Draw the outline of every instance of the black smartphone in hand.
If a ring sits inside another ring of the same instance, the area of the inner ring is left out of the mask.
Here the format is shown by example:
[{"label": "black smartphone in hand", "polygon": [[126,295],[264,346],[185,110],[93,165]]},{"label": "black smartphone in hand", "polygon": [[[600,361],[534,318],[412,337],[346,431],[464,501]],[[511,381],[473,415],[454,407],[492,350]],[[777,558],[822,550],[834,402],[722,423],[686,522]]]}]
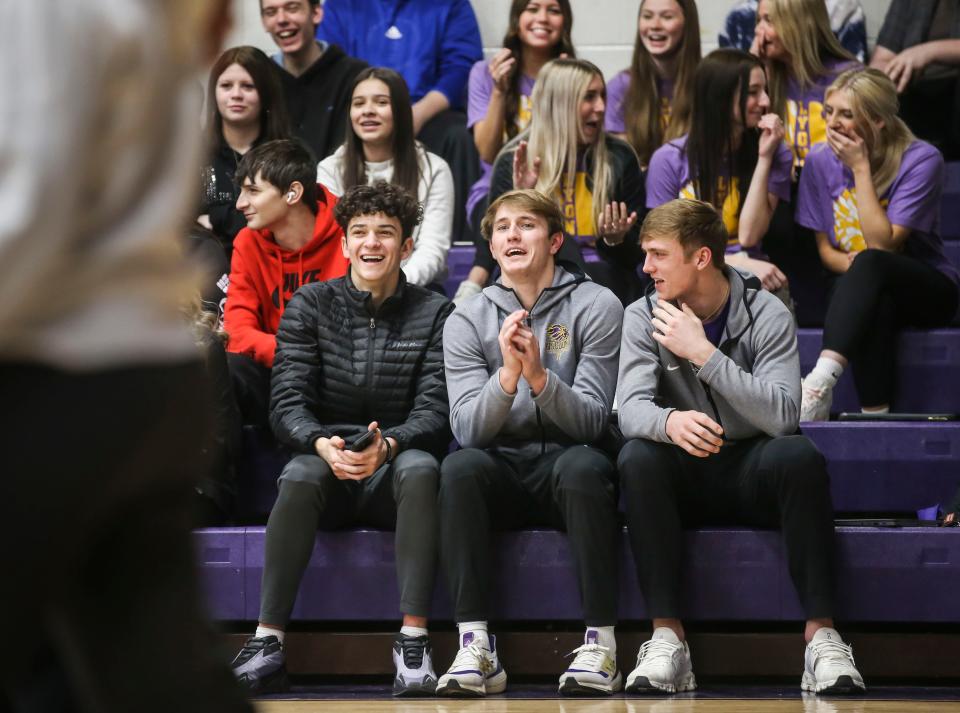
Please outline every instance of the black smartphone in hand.
[{"label": "black smartphone in hand", "polygon": [[365,450],[368,446],[372,444],[375,439],[377,432],[376,430],[368,430],[368,431],[355,440],[348,448],[350,450],[354,452],[359,452]]}]

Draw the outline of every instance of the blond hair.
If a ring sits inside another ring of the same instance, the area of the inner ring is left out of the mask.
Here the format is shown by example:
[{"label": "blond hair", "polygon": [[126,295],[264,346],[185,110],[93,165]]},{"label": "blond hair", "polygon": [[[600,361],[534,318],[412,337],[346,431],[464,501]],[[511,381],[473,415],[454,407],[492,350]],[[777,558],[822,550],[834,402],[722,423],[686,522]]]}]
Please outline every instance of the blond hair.
[{"label": "blond hair", "polygon": [[710,250],[713,264],[719,269],[723,269],[725,265],[725,256],[728,234],[721,215],[709,202],[689,199],[674,199],[651,210],[644,219],[640,229],[641,246],[644,239],[658,237],[674,238],[678,240],[684,253],[685,259],[689,259],[693,252],[704,247]]},{"label": "blond hair", "polygon": [[768,0],[771,20],[790,58],[790,66],[775,60],[769,63],[769,92],[773,111],[782,117],[786,115],[787,84],[790,74],[803,89],[811,86],[827,71],[823,61],[826,56],[852,61],[856,60],[840,43],[832,31],[824,0]]},{"label": "blond hair", "polygon": [[845,91],[852,109],[858,132],[863,138],[868,149],[872,180],[878,195],[882,195],[894,180],[899,170],[903,153],[917,139],[898,114],[899,104],[896,86],[884,73],[876,69],[858,68],[842,72],[825,92],[825,100],[836,91]]},{"label": "blond hair", "polygon": [[[563,58],[550,61],[540,70],[532,95],[532,119],[527,131],[506,145],[501,153],[514,150],[522,138],[528,141],[528,168],[532,168],[533,159],[538,156],[541,160],[539,176],[535,189],[548,196],[559,197],[564,187],[574,187],[576,178],[578,146],[581,140],[580,117],[580,105],[592,80],[597,77],[603,80],[602,71],[587,60]],[[592,152],[592,189],[595,226],[600,224],[600,215],[608,200],[612,177],[604,131],[601,122],[596,142],[587,149]]]},{"label": "blond hair", "polygon": [[548,232],[550,236],[563,231],[563,216],[556,202],[538,191],[533,189],[518,189],[502,194],[489,205],[481,221],[481,234],[488,242],[491,238],[497,213],[502,206],[507,205],[542,217],[547,223]]}]

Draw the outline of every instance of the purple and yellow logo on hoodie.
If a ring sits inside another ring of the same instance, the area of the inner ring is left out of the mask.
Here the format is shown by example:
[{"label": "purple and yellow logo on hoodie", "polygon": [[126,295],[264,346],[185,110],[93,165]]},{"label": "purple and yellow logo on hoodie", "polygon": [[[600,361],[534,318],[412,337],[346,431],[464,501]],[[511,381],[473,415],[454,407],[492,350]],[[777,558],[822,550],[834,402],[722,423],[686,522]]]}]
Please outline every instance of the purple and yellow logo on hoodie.
[{"label": "purple and yellow logo on hoodie", "polygon": [[546,335],[546,351],[559,356],[568,350],[570,345],[570,333],[566,326],[559,324],[552,324],[547,326]]}]

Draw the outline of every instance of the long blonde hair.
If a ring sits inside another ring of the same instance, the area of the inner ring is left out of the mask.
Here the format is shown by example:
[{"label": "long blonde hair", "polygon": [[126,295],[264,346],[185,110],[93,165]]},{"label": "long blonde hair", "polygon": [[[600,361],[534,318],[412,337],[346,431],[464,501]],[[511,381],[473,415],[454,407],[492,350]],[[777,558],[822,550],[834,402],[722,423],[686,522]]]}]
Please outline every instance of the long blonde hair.
[{"label": "long blonde hair", "polygon": [[[643,167],[647,165],[653,152],[663,143],[683,135],[688,131],[690,119],[695,71],[701,58],[700,26],[695,0],[675,0],[684,17],[684,26],[679,65],[674,83],[670,119],[665,129],[661,126],[661,108],[654,62],[642,41],[638,27],[629,74],[630,80],[629,87],[623,101],[624,121],[628,141],[636,151]],[[638,14],[642,13],[645,0],[640,3]]]},{"label": "long blonde hair", "polygon": [[898,116],[899,102],[895,84],[884,73],[876,69],[858,68],[842,72],[825,92],[825,99],[836,91],[846,91],[852,109],[858,132],[863,138],[868,148],[872,179],[878,195],[882,195],[894,180],[899,170],[903,153],[917,139],[902,119]]},{"label": "long blonde hair", "polygon": [[[521,139],[528,140],[528,169],[536,156],[541,160],[539,177],[535,189],[555,199],[565,186],[573,187],[576,177],[578,144],[580,140],[580,104],[586,94],[590,82],[596,77],[603,79],[602,71],[588,60],[563,58],[550,61],[541,69],[531,97],[532,117],[528,130],[503,147],[502,153],[515,149]],[[595,211],[595,225],[599,225],[599,214],[607,203],[612,180],[605,135],[601,121],[596,142],[587,148],[587,154],[592,160],[592,192]]]},{"label": "long blonde hair", "polygon": [[786,113],[786,99],[787,84],[790,74],[803,87],[810,87],[827,71],[823,60],[831,57],[835,59],[855,61],[855,57],[843,47],[832,32],[824,0],[768,0],[771,20],[786,50],[791,56],[790,66],[775,60],[769,63],[768,79],[772,111],[783,117]]}]

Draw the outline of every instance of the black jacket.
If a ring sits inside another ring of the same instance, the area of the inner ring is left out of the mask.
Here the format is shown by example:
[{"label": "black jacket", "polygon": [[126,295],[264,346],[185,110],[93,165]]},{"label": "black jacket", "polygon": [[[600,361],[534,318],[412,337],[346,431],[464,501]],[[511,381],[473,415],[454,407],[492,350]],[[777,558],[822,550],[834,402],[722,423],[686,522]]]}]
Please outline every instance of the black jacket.
[{"label": "black jacket", "polygon": [[356,290],[349,275],[334,280],[309,284],[297,291],[286,307],[277,332],[277,348],[272,374],[270,423],[279,441],[295,451],[313,453],[315,439],[337,435],[350,442],[367,430],[369,422],[378,421],[384,437],[394,437],[402,450],[417,448],[442,457],[450,443],[449,410],[443,364],[442,335],[444,322],[454,308],[446,298],[423,288],[407,284],[401,271],[397,292],[374,311],[369,293]]},{"label": "black jacket", "polygon": [[[237,233],[246,226],[246,221],[242,213],[236,209],[236,203],[239,196],[239,189],[233,181],[237,166],[242,156],[236,152],[221,138],[212,149],[209,162],[203,169],[202,179],[204,184],[201,204],[198,214],[208,214],[213,231],[226,252],[229,264],[233,241]],[[259,140],[253,144],[258,145]]]},{"label": "black jacket", "polygon": [[345,141],[349,120],[349,108],[354,80],[357,74],[368,65],[364,61],[348,56],[339,45],[330,44],[318,60],[299,76],[294,76],[278,65],[292,128],[297,135],[307,143],[319,161],[331,154]]}]

